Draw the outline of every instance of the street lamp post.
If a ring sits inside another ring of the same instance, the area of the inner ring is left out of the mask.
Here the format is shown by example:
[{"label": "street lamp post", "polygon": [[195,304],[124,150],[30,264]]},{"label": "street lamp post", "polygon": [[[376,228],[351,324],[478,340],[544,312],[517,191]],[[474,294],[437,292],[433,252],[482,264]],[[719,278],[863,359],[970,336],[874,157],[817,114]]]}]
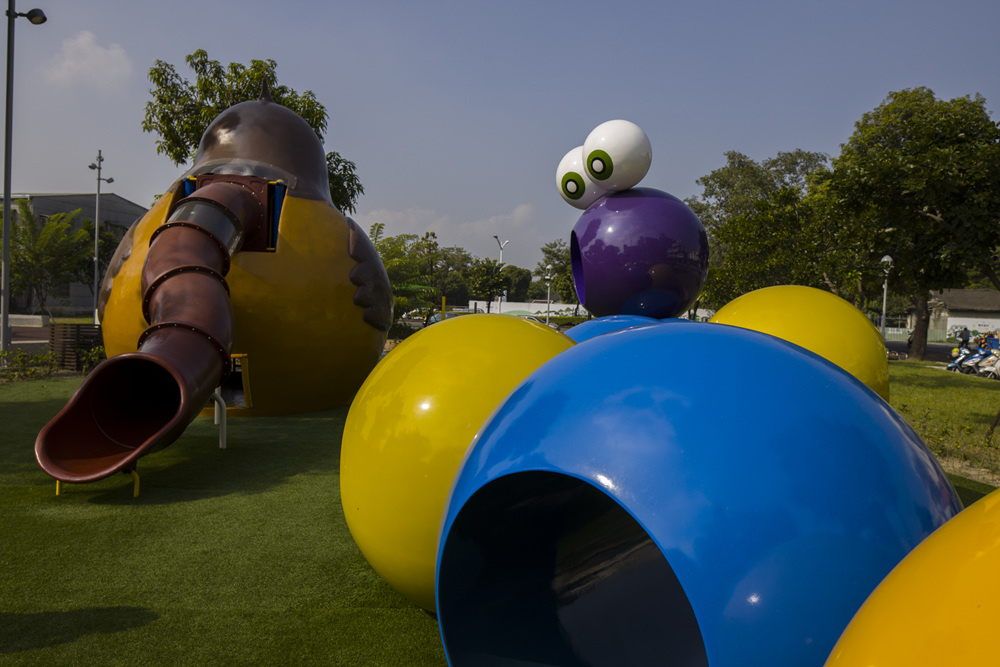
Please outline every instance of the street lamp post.
[{"label": "street lamp post", "polygon": [[8,8],[6,14],[8,18],[6,68],[5,142],[4,163],[4,188],[2,238],[2,267],[0,267],[0,352],[9,349],[11,344],[11,332],[9,324],[10,280],[10,236],[11,200],[12,119],[14,35],[15,20],[19,17],[27,17],[30,23],[37,25],[44,23],[46,19],[44,12],[37,8],[25,13],[16,13],[15,0],[8,0]]},{"label": "street lamp post", "polygon": [[94,275],[93,279],[94,323],[95,325],[99,324],[98,306],[99,286],[99,237],[101,182],[103,181],[109,184],[114,182],[113,177],[103,178],[101,176],[103,157],[100,149],[95,163],[91,163],[87,168],[97,171],[97,186],[95,206],[94,227]]},{"label": "street lamp post", "polygon": [[497,242],[500,249],[499,258],[499,263],[503,265],[503,250],[505,246],[509,243],[509,240],[504,240],[506,241],[501,242],[498,236],[494,235],[493,237]]},{"label": "street lamp post", "polygon": [[885,275],[883,290],[883,299],[881,321],[881,334],[884,342],[886,334],[886,318],[887,298],[888,278],[893,262],[892,256],[884,255],[881,260],[880,259]]},{"label": "street lamp post", "polygon": [[552,274],[553,265],[549,263],[546,267],[546,275],[543,277],[547,285],[547,300],[546,323],[548,325],[550,320],[551,300],[551,284],[554,277]]}]

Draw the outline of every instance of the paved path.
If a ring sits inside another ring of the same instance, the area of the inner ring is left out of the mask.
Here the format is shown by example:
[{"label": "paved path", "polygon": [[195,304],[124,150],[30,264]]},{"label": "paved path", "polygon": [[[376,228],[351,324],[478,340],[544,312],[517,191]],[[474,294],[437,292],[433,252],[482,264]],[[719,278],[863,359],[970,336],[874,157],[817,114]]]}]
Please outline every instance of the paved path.
[{"label": "paved path", "polygon": [[[954,344],[940,343],[928,343],[926,355],[924,360],[930,362],[948,363],[951,359],[950,353],[955,346]],[[891,351],[907,353],[907,346],[906,341],[886,341],[886,347]]]}]

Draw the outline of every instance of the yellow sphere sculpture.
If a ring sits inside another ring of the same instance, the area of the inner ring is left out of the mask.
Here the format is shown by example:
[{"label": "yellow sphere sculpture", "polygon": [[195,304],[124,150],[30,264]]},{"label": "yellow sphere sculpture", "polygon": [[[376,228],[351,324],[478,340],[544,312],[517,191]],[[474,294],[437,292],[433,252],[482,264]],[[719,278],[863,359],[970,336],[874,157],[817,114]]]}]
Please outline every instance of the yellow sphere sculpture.
[{"label": "yellow sphere sculpture", "polygon": [[765,288],[742,295],[717,311],[710,321],[760,331],[796,344],[821,356],[849,372],[888,402],[889,384],[888,366],[884,342],[877,328],[855,307],[843,299],[829,292],[809,287],[789,285]]},{"label": "yellow sphere sculpture", "polygon": [[379,363],[362,386],[350,407],[342,440],[340,480],[343,509],[352,536],[373,568],[393,587],[416,604],[431,611],[435,610],[435,569],[439,527],[451,484],[463,457],[478,429],[504,398],[536,368],[573,345],[572,339],[541,324],[506,315],[468,315],[440,322],[407,338]]},{"label": "yellow sphere sculpture", "polygon": [[901,561],[872,593],[844,631],[826,663],[827,667],[877,667],[903,665],[978,665],[995,664],[998,655],[994,633],[1000,621],[1000,492],[995,490],[944,524]]}]

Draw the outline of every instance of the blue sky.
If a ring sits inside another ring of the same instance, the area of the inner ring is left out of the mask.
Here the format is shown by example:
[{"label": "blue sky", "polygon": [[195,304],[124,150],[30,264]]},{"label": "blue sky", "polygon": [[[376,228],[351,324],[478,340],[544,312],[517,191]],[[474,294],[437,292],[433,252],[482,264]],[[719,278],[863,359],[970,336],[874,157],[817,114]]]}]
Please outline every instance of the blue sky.
[{"label": "blue sky", "polygon": [[995,119],[1000,108],[1000,3],[995,0],[814,2],[810,0],[663,2],[547,2],[443,2],[177,1],[166,3],[102,0],[19,0],[18,12],[40,6],[50,18],[42,27],[16,21],[13,192],[94,192],[96,174],[86,167],[103,150],[105,174],[116,181],[101,188],[146,206],[185,170],[155,152],[155,137],[140,130],[150,84],[145,75],[156,59],[172,63],[187,77],[184,57],[200,47],[222,63],[274,58],[280,82],[301,91],[312,90],[330,113],[325,146],[354,161],[366,191],[354,217],[365,228],[382,221],[388,234],[436,232],[441,244],[463,246],[476,256],[498,258],[495,235],[508,242],[504,262],[534,269],[544,242],[567,237],[580,212],[564,203],[555,188],[555,169],[561,157],[603,121],[621,117],[639,124],[651,139],[654,162],[642,184],[685,197],[700,193],[696,180],[724,164],[724,152],[736,149],[758,160],[798,148],[836,155],[861,115],[877,106],[890,91],[927,85],[942,99],[981,93]]}]

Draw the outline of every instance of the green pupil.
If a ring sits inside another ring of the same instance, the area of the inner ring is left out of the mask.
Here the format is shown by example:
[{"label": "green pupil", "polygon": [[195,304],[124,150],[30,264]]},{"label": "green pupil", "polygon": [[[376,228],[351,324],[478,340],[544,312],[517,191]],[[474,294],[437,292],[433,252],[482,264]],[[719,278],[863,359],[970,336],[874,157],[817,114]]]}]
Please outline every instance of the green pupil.
[{"label": "green pupil", "polygon": [[607,180],[613,174],[613,162],[609,154],[602,150],[594,150],[589,155],[587,159],[587,169],[591,176],[596,180],[600,181]]},{"label": "green pupil", "polygon": [[581,176],[574,172],[568,172],[563,177],[561,181],[561,187],[565,196],[573,200],[581,198],[585,192],[585,185]]}]

